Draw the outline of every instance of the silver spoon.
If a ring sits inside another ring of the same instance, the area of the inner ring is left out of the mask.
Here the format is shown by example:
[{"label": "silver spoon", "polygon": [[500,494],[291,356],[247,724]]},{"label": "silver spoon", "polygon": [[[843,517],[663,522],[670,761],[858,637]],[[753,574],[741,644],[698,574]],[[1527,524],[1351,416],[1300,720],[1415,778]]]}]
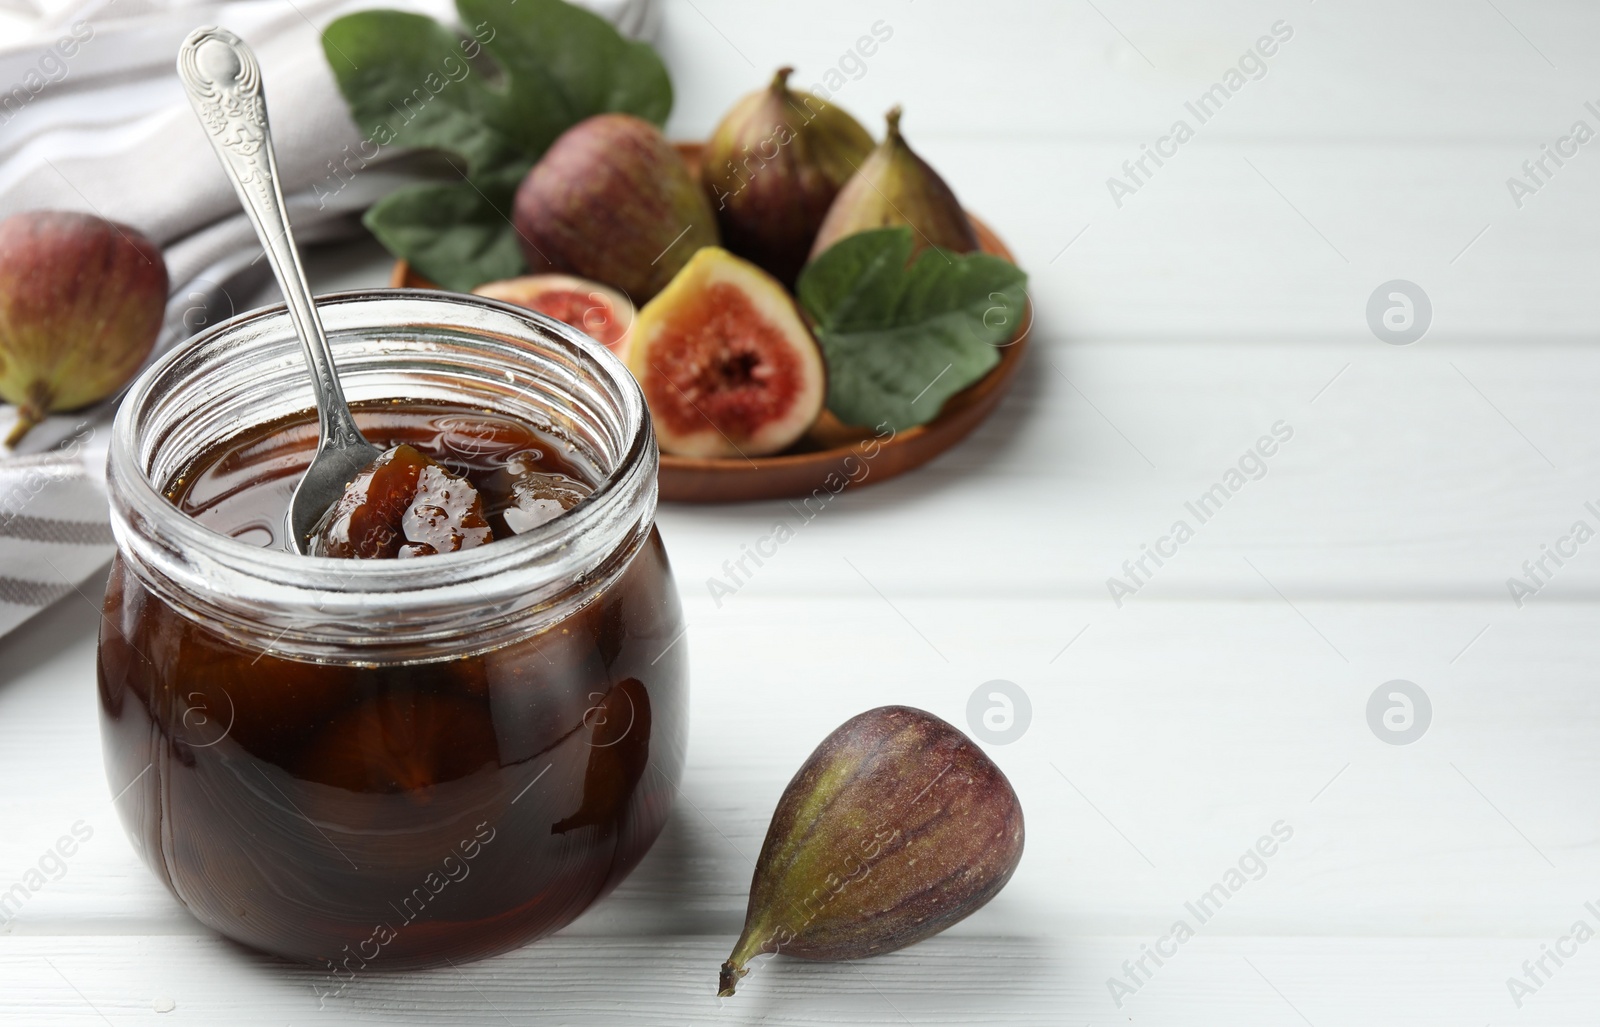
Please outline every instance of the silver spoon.
[{"label": "silver spoon", "polygon": [[176,71],[253,225],[286,301],[287,309],[309,361],[319,421],[319,445],[315,457],[295,490],[286,520],[296,553],[306,554],[311,531],[357,475],[382,453],[364,438],[353,419],[294,244],[276,168],[258,62],[250,49],[233,33],[217,27],[199,27],[180,46]]}]

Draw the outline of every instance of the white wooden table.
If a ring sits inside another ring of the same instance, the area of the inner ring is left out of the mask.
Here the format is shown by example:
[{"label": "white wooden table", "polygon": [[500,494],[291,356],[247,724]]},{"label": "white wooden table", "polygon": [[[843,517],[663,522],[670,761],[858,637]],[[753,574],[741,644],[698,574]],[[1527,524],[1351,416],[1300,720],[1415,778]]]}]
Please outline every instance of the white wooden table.
[{"label": "white wooden table", "polygon": [[[881,19],[893,32],[835,97],[867,120],[903,100],[907,136],[1005,237],[1033,276],[1034,345],[1009,401],[971,440],[918,473],[839,497],[719,608],[705,581],[788,511],[782,503],[660,511],[689,616],[695,715],[687,780],[666,833],[633,878],[562,934],[507,956],[442,972],[366,977],[319,1008],[311,974],[258,957],[210,934],[179,910],[125,844],[101,771],[93,692],[94,607],[71,597],[0,646],[0,888],[19,878],[79,819],[94,836],[0,934],[0,1020],[8,1024],[955,1024],[1593,1024],[1600,1004],[1600,942],[1564,941],[1579,920],[1600,931],[1600,540],[1576,548],[1519,607],[1506,583],[1583,521],[1600,530],[1600,372],[1600,141],[1579,147],[1517,203],[1507,183],[1581,121],[1600,132],[1600,7],[1591,3],[1040,0],[815,0],[802,4],[667,0],[661,47],[679,87],[673,134],[702,137],[730,100],[788,62],[814,82]],[[1029,838],[1019,873],[992,905],[939,939],[860,964],[764,963],[731,1001],[714,997],[715,970],[738,932],[754,854],[783,783],[819,739],[844,718],[881,703],[911,703],[965,726],[970,695],[995,678],[1015,683],[1031,700],[1031,722],[1015,742],[987,746],[1023,798]],[[1421,341],[1394,346],[1368,327],[1368,296],[1395,278],[1421,286],[1433,312]],[[1432,707],[1426,733],[1405,745],[1368,722],[1369,696],[1396,678],[1414,683]],[[1203,124],[1186,108],[1280,20],[1293,36]],[[1186,509],[1278,421],[1294,435],[1203,524]],[[1279,822],[1294,834],[1203,923],[1188,909]],[[368,245],[317,255],[319,289],[382,282],[384,259]],[[1182,518],[1196,532],[1117,605],[1106,583]],[[1195,134],[1119,199],[1105,183],[1184,118]],[[1157,944],[1172,955],[1146,962],[1118,1006],[1108,983]],[[1544,957],[1518,1006],[1507,982]],[[1196,936],[1162,941],[1184,919]]]}]

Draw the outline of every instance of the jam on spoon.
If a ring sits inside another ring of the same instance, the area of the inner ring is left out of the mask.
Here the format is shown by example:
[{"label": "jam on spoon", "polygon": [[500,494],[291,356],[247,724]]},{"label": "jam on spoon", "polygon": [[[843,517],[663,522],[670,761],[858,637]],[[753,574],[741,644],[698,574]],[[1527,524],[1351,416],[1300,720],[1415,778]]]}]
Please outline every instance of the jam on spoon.
[{"label": "jam on spoon", "polygon": [[494,540],[477,489],[464,477],[456,475],[408,443],[385,450],[371,465],[359,473],[311,532],[310,545],[312,555],[342,558],[409,558],[474,548]]}]

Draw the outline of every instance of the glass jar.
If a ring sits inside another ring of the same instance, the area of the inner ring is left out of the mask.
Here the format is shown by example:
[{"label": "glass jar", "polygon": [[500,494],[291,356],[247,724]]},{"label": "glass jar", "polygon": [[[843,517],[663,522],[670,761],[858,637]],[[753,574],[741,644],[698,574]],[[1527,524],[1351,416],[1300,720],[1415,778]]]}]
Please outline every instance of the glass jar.
[{"label": "glass jar", "polygon": [[212,328],[157,362],[130,388],[113,427],[108,474],[118,552],[108,587],[99,653],[99,695],[108,780],[126,830],[147,865],[198,920],[245,945],[326,968],[331,990],[361,971],[426,965],[502,952],[563,927],[630,873],[661,830],[681,776],[687,732],[687,666],[681,605],[654,521],[658,454],[641,392],[620,361],[565,324],[489,300],[435,292],[387,290],[325,297],[318,305],[351,403],[405,400],[463,405],[530,424],[569,446],[568,456],[593,468],[598,486],[587,500],[546,524],[479,548],[409,560],[330,560],[257,547],[205,528],[179,511],[166,494],[205,455],[240,434],[311,408],[305,357],[281,306],[249,313]]}]

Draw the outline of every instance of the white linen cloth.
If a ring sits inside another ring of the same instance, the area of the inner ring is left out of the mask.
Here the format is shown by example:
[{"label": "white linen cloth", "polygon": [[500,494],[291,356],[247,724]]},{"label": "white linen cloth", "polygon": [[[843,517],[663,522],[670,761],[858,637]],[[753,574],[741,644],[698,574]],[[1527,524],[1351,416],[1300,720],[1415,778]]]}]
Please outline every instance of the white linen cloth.
[{"label": "white linen cloth", "polygon": [[[328,165],[362,141],[323,57],[319,30],[339,15],[378,6],[413,10],[452,23],[454,8],[447,0],[241,0],[222,3],[150,0],[79,0],[49,15],[36,14],[24,39],[0,39],[0,219],[34,208],[88,211],[138,228],[163,248],[172,291],[157,352],[236,312],[231,295],[250,295],[268,275],[252,230],[177,80],[173,67],[180,41],[197,25],[229,27],[253,48],[261,64],[280,173],[297,241],[303,245],[359,233],[359,212],[412,178],[405,156],[373,164],[340,188]],[[15,454],[0,450],[0,636],[92,577],[113,553],[103,484],[105,452],[114,400],[89,410],[52,417],[32,431]],[[636,39],[652,37],[656,26],[654,0],[579,0]],[[0,404],[0,438],[15,420],[14,408]]]}]

